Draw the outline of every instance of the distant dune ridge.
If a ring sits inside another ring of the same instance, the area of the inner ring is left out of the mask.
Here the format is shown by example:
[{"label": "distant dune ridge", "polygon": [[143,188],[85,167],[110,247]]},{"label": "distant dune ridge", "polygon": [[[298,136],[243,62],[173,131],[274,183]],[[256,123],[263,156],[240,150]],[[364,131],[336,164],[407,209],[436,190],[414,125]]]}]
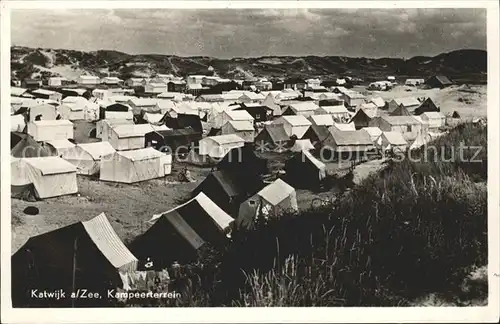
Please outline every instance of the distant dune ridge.
[{"label": "distant dune ridge", "polygon": [[11,51],[12,76],[20,78],[27,77],[34,73],[44,73],[48,75],[61,76],[73,79],[76,74],[84,73],[101,76],[105,71],[123,78],[154,73],[171,73],[182,76],[205,72],[211,65],[219,76],[231,78],[239,77],[243,78],[249,75],[271,77],[300,76],[305,78],[319,76],[325,78],[347,74],[369,78],[389,75],[414,76],[429,76],[435,74],[444,74],[452,77],[467,75],[485,76],[487,69],[487,54],[485,50],[466,49],[443,53],[433,57],[417,56],[409,59],[395,58],[359,58],[336,56],[269,56],[246,58],[223,59],[205,56],[183,57],[171,55],[149,54],[133,55],[111,50],[103,50],[88,52],[60,49],[38,49],[19,46],[12,46]]}]

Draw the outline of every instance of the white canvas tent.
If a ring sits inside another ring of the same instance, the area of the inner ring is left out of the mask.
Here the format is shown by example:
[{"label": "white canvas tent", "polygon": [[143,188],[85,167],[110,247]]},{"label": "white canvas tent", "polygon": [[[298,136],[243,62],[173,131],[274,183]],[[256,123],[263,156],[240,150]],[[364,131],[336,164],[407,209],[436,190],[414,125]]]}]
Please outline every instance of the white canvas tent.
[{"label": "white canvas tent", "polygon": [[28,158],[14,159],[13,162],[14,167],[11,176],[13,185],[18,185],[32,183],[35,190],[35,196],[42,199],[64,195],[77,193],[78,191],[76,176],[76,169],[73,165],[59,157],[37,157],[35,158]]},{"label": "white canvas tent", "polygon": [[299,152],[305,150],[313,150],[314,148],[314,147],[310,141],[309,139],[304,139],[302,140],[296,140],[294,144],[290,149],[291,151],[295,152]]},{"label": "white canvas tent", "polygon": [[272,217],[278,217],[285,212],[294,212],[298,211],[298,207],[295,189],[284,181],[278,178],[277,180],[265,187],[256,194],[241,204],[236,222],[238,228],[251,228],[255,220],[262,217],[266,219]]},{"label": "white canvas tent", "polygon": [[407,142],[404,138],[401,132],[383,132],[380,138],[380,139],[379,148],[383,150],[384,151],[390,150],[395,151],[405,151],[408,146]]},{"label": "white canvas tent", "polygon": [[108,141],[112,146],[115,150],[119,151],[124,150],[133,150],[143,148],[145,147],[145,134],[150,132],[155,131],[169,130],[169,128],[163,125],[161,126],[156,126],[149,124],[136,124],[132,125],[119,125],[111,129]]},{"label": "white canvas tent", "polygon": [[101,158],[100,175],[100,180],[107,181],[125,183],[133,183],[163,177],[171,173],[172,161],[172,155],[160,152],[150,147],[141,149],[126,151],[117,151]]},{"label": "white canvas tent", "polygon": [[246,142],[250,143],[254,142],[255,134],[255,130],[252,121],[230,121],[222,126],[222,135],[231,134],[235,134],[242,138]]},{"label": "white canvas tent", "polygon": [[101,141],[108,141],[111,131],[112,128],[117,126],[120,125],[133,125],[134,123],[132,119],[105,119],[98,121],[96,124],[96,138],[101,139],[103,140]]},{"label": "white canvas tent", "polygon": [[41,120],[28,123],[28,134],[32,136],[36,141],[46,141],[66,139],[73,139],[74,136],[73,123],[67,120]]},{"label": "white canvas tent", "polygon": [[76,103],[63,103],[62,105],[58,107],[58,111],[62,119],[71,120],[69,121],[79,120],[83,120],[85,117],[84,110],[84,106],[82,106]]},{"label": "white canvas tent", "polygon": [[82,143],[77,145],[63,153],[62,158],[69,162],[75,166],[78,174],[89,175],[93,175],[99,173],[101,160],[103,156],[109,156],[117,151],[107,142],[96,142],[94,143]]},{"label": "white canvas tent", "polygon": [[53,148],[54,153],[58,156],[60,156],[67,152],[69,150],[75,147],[75,144],[66,139],[61,139],[63,140],[55,140],[47,141],[46,143]]},{"label": "white canvas tent", "polygon": [[225,135],[221,135],[217,136],[207,137],[199,141],[199,155],[207,155],[213,158],[223,158],[230,150],[234,148],[243,147],[245,142],[242,138],[234,134],[229,134]]},{"label": "white canvas tent", "polygon": [[310,121],[306,119],[303,115],[298,115],[296,116],[283,116],[275,120],[274,120],[272,124],[283,124],[286,132],[289,137],[293,135],[297,136],[298,139],[302,138],[309,128],[312,125]]},{"label": "white canvas tent", "polygon": [[40,105],[36,105],[29,108],[29,122],[35,121],[38,115],[40,120],[55,120],[57,116],[57,114],[56,109],[54,105],[46,104],[38,104]]},{"label": "white canvas tent", "polygon": [[19,114],[21,115],[14,115],[10,116],[11,130],[11,132],[23,132],[26,126],[25,120],[23,115]]}]

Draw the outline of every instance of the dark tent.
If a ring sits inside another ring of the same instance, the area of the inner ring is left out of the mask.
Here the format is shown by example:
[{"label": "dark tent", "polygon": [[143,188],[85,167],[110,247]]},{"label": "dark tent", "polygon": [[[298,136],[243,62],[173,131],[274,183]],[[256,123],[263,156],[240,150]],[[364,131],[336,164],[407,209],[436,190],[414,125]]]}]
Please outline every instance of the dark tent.
[{"label": "dark tent", "polygon": [[208,134],[207,133],[207,137],[222,135],[222,131],[221,128],[211,128]]},{"label": "dark tent", "polygon": [[188,127],[183,129],[177,129],[161,131],[155,131],[145,134],[145,147],[151,146],[157,150],[164,152],[180,153],[181,154],[189,152],[191,147],[196,147],[199,141],[203,136],[199,133],[195,132],[191,127]]},{"label": "dark tent", "polygon": [[285,162],[286,182],[296,188],[301,188],[314,189],[319,188],[323,179],[326,177],[326,168],[325,164],[318,160],[307,151],[303,151],[295,154]]},{"label": "dark tent", "polygon": [[213,171],[192,191],[192,196],[195,196],[202,192],[208,196],[212,201],[229,214],[234,215],[241,202],[262,188],[256,185],[261,180],[258,179],[252,183],[245,181],[245,178],[226,171]]},{"label": "dark tent", "polygon": [[431,87],[432,88],[444,88],[453,84],[453,83],[448,77],[440,75],[435,75],[430,78],[425,82],[427,86]]},{"label": "dark tent", "polygon": [[222,160],[218,164],[216,169],[226,171],[250,178],[254,178],[267,173],[267,160],[257,157],[250,144],[242,146],[244,147],[234,148],[227,153]]},{"label": "dark tent", "polygon": [[157,219],[153,225],[144,233],[136,238],[131,244],[129,248],[136,257],[141,260],[145,260],[150,257],[156,269],[162,269],[166,267],[170,267],[174,261],[181,263],[189,263],[197,260],[198,256],[198,250],[206,243],[188,224],[178,213],[168,213]]},{"label": "dark tent", "polygon": [[252,104],[248,104],[242,103],[242,107],[234,109],[237,110],[244,110],[248,112],[254,119],[255,122],[260,122],[267,121],[272,115],[273,109],[270,108],[264,105]]},{"label": "dark tent", "polygon": [[[86,289],[90,292],[99,292],[104,299],[75,299],[75,306],[92,307],[107,305],[107,289],[124,286],[118,271],[127,272],[135,271],[137,264],[137,259],[129,251],[118,237],[104,214],[100,215],[88,221],[76,223],[47,233],[32,237],[11,257],[12,263],[12,299],[14,307],[70,307],[72,301],[69,296],[73,290],[73,271],[75,271],[74,284],[74,289]],[[31,298],[31,293],[33,289],[41,292],[46,291],[50,292],[62,289],[66,292],[66,298]]]},{"label": "dark tent", "polygon": [[328,126],[321,125],[317,125],[313,124],[306,132],[302,137],[302,139],[309,139],[310,141],[315,147],[317,149],[321,147],[321,143],[330,135],[330,133],[328,129]]},{"label": "dark tent", "polygon": [[203,134],[203,129],[201,121],[199,115],[183,114],[177,114],[177,118],[174,118],[169,115],[167,112],[162,119],[159,124],[165,124],[168,128],[173,129],[181,129],[185,128],[190,127],[199,134]]},{"label": "dark tent", "polygon": [[461,118],[460,114],[456,111],[454,111],[452,115],[452,118]]},{"label": "dark tent", "polygon": [[427,98],[426,100],[422,102],[422,103],[419,107],[415,109],[414,114],[416,115],[420,115],[425,112],[440,112],[440,108],[435,104],[431,98]]},{"label": "dark tent", "polygon": [[171,210],[158,215],[154,215],[150,222],[153,223],[162,217],[169,215],[173,215],[177,218],[182,218],[199,236],[202,240],[209,243],[215,247],[222,248],[228,243],[228,239],[234,219],[223,210],[205,194],[201,192],[187,202]]},{"label": "dark tent", "polygon": [[256,149],[263,152],[268,151],[272,151],[280,153],[285,151],[291,147],[291,143],[290,138],[286,132],[283,123],[278,125],[268,125],[255,137],[254,141]]},{"label": "dark tent", "polygon": [[121,112],[127,112],[131,108],[126,105],[119,103],[115,103],[104,107],[100,107],[99,110],[99,119],[105,119],[105,113],[106,111]]},{"label": "dark tent", "polygon": [[11,156],[19,158],[40,157],[55,156],[54,152],[52,151],[50,147],[39,143],[34,140],[32,136],[24,133],[11,132]]},{"label": "dark tent", "polygon": [[388,114],[391,116],[409,116],[413,115],[408,111],[408,109],[402,105],[400,105],[391,112]]},{"label": "dark tent", "polygon": [[372,118],[370,118],[362,108],[360,108],[351,119],[350,122],[353,122],[355,126],[355,129],[358,130],[365,127],[369,127],[370,122]]}]

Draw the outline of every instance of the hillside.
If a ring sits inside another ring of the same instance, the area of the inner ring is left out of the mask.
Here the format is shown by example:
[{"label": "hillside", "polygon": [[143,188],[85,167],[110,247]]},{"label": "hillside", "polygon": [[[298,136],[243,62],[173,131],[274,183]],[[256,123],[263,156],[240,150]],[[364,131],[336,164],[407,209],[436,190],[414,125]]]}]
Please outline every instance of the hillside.
[{"label": "hillside", "polygon": [[469,78],[473,80],[486,80],[487,54],[485,50],[459,50],[441,54],[434,57],[417,56],[407,60],[396,58],[381,58],[377,59],[334,56],[306,56],[302,57],[286,56],[267,56],[263,57],[222,59],[203,56],[187,57],[153,54],[132,55],[112,50],[101,50],[92,52],[58,49],[38,49],[16,46],[11,48],[11,61],[12,75],[21,78],[33,75],[60,75],[73,79],[75,75],[85,73],[100,76],[110,74],[125,78],[133,76],[141,77],[155,73],[171,73],[182,76],[189,74],[202,73],[211,65],[219,76],[233,78],[247,78],[251,76],[278,77],[291,76],[332,78],[342,75],[349,74],[369,80],[387,75],[423,77],[438,73],[447,75],[453,78]]}]

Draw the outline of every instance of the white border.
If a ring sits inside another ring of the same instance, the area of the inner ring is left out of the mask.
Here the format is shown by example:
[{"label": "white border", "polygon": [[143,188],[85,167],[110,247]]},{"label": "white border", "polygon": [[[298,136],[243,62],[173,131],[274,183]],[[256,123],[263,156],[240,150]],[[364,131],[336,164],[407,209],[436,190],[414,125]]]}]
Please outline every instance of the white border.
[{"label": "white border", "polygon": [[[309,323],[328,322],[343,322],[347,323],[372,322],[498,322],[500,301],[499,296],[500,271],[499,258],[499,197],[498,184],[499,146],[499,55],[499,9],[497,1],[358,1],[351,2],[291,1],[268,2],[234,1],[200,1],[172,2],[145,1],[141,2],[122,1],[3,1],[0,3],[1,13],[1,108],[1,130],[3,135],[1,139],[1,196],[2,200],[1,233],[1,317],[1,322],[15,323],[41,323],[66,322],[71,323],[94,322],[118,323],[169,322],[179,323],[192,322],[208,323],[219,322],[238,322],[242,323],[259,322],[305,322]],[[465,307],[361,308],[228,308],[223,309],[215,308],[131,308],[109,309],[12,309],[10,302],[10,259],[11,251],[10,214],[10,159],[8,130],[10,105],[10,9],[46,9],[55,7],[64,8],[254,8],[443,8],[487,8],[488,84],[487,100],[488,106],[488,151],[489,157],[488,200],[489,286],[489,303],[487,307]]]}]

